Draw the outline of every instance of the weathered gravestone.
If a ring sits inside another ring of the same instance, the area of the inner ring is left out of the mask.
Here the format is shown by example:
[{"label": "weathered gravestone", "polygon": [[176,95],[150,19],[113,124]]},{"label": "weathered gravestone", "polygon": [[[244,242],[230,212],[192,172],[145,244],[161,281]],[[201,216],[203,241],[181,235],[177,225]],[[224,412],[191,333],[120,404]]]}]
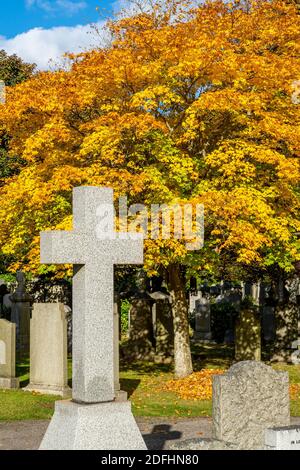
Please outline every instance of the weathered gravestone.
[{"label": "weathered gravestone", "polygon": [[274,308],[275,307],[266,305],[262,307],[262,329],[264,340],[267,342],[274,341],[275,337],[275,328],[276,330],[275,319]]},{"label": "weathered gravestone", "polygon": [[100,450],[127,449],[145,449],[145,444],[132,414],[129,402],[119,402],[115,400],[114,333],[114,316],[113,312],[114,296],[114,264],[139,264],[143,262],[143,238],[136,233],[132,238],[129,233],[121,235],[114,232],[113,190],[108,188],[90,187],[81,187],[73,189],[73,231],[65,232],[61,231],[41,233],[41,262],[53,264],[74,263],[73,293],[73,401],[56,402],[55,412],[40,447],[42,449],[96,449]]},{"label": "weathered gravestone", "polygon": [[147,292],[139,292],[130,300],[131,306],[129,312],[129,341],[123,351],[124,356],[129,359],[144,360],[153,360],[155,355],[154,346],[154,338],[152,314],[152,307],[153,301]]},{"label": "weathered gravestone", "polygon": [[206,297],[201,297],[200,299],[196,300],[195,305],[196,303],[195,324],[195,339],[200,340],[211,340],[212,336],[211,325],[211,316],[210,299]]},{"label": "weathered gravestone", "polygon": [[226,374],[213,376],[213,423],[214,437],[219,440],[228,442],[244,449],[264,448],[264,433],[267,428],[279,426],[285,426],[290,424],[289,392],[289,381],[287,372],[278,372],[261,362],[249,361],[243,361],[232,366]]},{"label": "weathered gravestone", "polygon": [[213,439],[194,439],[173,445],[173,449],[178,449],[186,448],[190,450],[235,449],[255,450],[254,449],[265,449],[265,432],[267,428],[286,426],[290,424],[289,392],[288,374],[284,372],[278,372],[263,363],[254,361],[243,361],[232,366],[226,374],[213,376]]},{"label": "weathered gravestone", "polygon": [[286,427],[266,429],[265,438],[266,450],[300,450],[300,426],[286,426]]},{"label": "weathered gravestone", "polygon": [[150,294],[151,297],[154,301],[152,309],[155,340],[155,361],[159,363],[167,363],[171,362],[174,354],[174,330],[170,295],[162,291],[157,291]]},{"label": "weathered gravestone", "polygon": [[31,297],[27,293],[25,287],[25,275],[19,271],[16,276],[17,282],[17,286],[16,291],[9,297],[12,303],[11,308],[11,321],[16,324],[16,346],[17,356],[20,358],[24,357],[28,358],[30,346],[30,326],[31,304]]},{"label": "weathered gravestone", "polygon": [[30,383],[24,390],[48,394],[60,395],[63,397],[67,397],[71,396],[71,391],[68,385],[67,346],[67,322],[65,312],[64,305],[59,303],[36,303],[34,305],[30,327],[31,344],[30,345]]},{"label": "weathered gravestone", "polygon": [[16,340],[16,325],[4,319],[0,319],[0,389],[14,389],[19,388],[19,380],[15,376],[15,362]]},{"label": "weathered gravestone", "polygon": [[10,295],[9,291],[5,282],[1,277],[0,280],[0,318],[2,318],[6,319],[10,321],[11,319],[11,307],[12,303],[10,299]]},{"label": "weathered gravestone", "polygon": [[261,326],[259,313],[253,308],[241,309],[236,321],[235,330],[235,357],[236,361],[254,360],[259,362],[261,359]]}]

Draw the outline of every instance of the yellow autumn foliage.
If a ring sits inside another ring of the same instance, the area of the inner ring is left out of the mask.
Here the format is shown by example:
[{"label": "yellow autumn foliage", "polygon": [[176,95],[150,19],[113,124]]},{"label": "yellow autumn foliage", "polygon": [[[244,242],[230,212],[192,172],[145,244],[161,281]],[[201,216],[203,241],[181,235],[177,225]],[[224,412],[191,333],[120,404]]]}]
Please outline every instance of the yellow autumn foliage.
[{"label": "yellow autumn foliage", "polygon": [[71,188],[80,185],[113,186],[116,198],[127,194],[130,203],[203,203],[205,207],[205,246],[201,253],[188,254],[183,240],[147,240],[145,266],[152,275],[160,265],[177,262],[190,264],[194,268],[212,272],[226,263],[244,266],[255,265],[262,267],[277,264],[289,271],[300,257],[297,234],[300,230],[299,202],[300,107],[292,98],[294,82],[300,79],[300,18],[295,7],[282,0],[269,1],[252,0],[248,10],[243,1],[229,2],[214,0],[195,6],[194,1],[158,0],[153,7],[108,23],[113,40],[107,47],[71,56],[72,69],[40,73],[24,83],[7,89],[7,104],[0,107],[0,126],[5,128],[10,136],[10,155],[20,155],[23,161],[16,176],[0,181],[0,240],[2,256],[11,269],[39,270],[39,230],[71,227]]}]

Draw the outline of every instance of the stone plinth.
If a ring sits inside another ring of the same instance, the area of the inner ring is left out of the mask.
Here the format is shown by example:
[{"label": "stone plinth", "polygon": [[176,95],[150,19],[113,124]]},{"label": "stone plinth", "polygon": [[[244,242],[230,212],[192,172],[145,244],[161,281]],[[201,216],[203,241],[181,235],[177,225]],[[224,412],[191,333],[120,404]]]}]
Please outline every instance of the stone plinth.
[{"label": "stone plinth", "polygon": [[94,404],[80,404],[70,401],[56,402],[54,415],[47,430],[40,447],[41,450],[146,450],[145,444],[131,411],[131,406],[130,402],[113,402]]}]

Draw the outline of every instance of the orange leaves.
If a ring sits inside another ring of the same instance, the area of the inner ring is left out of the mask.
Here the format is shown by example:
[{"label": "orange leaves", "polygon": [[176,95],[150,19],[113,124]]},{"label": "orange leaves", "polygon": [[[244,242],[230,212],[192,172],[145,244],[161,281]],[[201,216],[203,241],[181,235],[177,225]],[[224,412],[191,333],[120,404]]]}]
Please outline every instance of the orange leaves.
[{"label": "orange leaves", "polygon": [[[164,390],[176,393],[180,399],[197,401],[200,400],[212,400],[212,379],[214,375],[223,374],[227,371],[220,369],[202,369],[201,371],[195,372],[187,377],[182,379],[172,380],[168,381],[164,386]],[[289,391],[291,400],[296,400],[300,398],[300,384],[290,384]]]},{"label": "orange leaves", "polygon": [[300,398],[300,384],[291,384],[289,388],[290,398],[292,400],[299,400]]},{"label": "orange leaves", "polygon": [[213,375],[224,374],[226,370],[216,369],[203,369],[199,372],[195,372],[187,377],[186,378],[168,381],[165,386],[165,389],[172,392],[175,392],[181,399],[198,401],[196,400],[210,400],[212,397],[212,379]]},{"label": "orange leaves", "polygon": [[8,90],[6,106],[1,108],[0,127],[6,129],[11,137],[10,152],[26,161],[26,166],[0,190],[0,243],[4,252],[16,263],[28,262],[35,269],[34,255],[38,246],[38,231],[61,223],[70,213],[71,190],[74,185],[89,184],[113,187],[116,195],[127,195],[132,201],[146,204],[195,201],[205,204],[206,244],[200,255],[188,255],[182,242],[175,240],[149,240],[146,244],[146,268],[150,274],[156,272],[159,264],[166,266],[171,262],[209,265],[224,255],[232,263],[264,265],[279,261],[290,269],[299,252],[292,233],[299,231],[299,202],[300,106],[292,103],[292,82],[299,80],[300,60],[300,15],[283,1],[253,1],[248,12],[242,7],[244,2],[209,1],[195,6],[195,2],[174,0],[158,0],[144,13],[124,16],[108,25],[113,34],[112,43],[105,48],[69,56],[71,70],[41,73],[24,83]]}]

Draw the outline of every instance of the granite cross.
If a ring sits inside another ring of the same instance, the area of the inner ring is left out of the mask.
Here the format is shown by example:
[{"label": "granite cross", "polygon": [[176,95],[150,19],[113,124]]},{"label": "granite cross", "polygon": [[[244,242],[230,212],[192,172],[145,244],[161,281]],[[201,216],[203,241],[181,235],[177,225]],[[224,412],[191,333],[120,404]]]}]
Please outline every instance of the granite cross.
[{"label": "granite cross", "polygon": [[41,263],[50,264],[74,264],[73,288],[73,401],[88,403],[95,403],[111,401],[115,399],[114,386],[113,308],[114,298],[114,264],[141,264],[143,260],[143,241],[141,233],[132,237],[126,234],[121,237],[114,231],[113,208],[113,190],[109,188],[91,187],[79,187],[73,189],[73,231],[47,231],[41,233]]}]

